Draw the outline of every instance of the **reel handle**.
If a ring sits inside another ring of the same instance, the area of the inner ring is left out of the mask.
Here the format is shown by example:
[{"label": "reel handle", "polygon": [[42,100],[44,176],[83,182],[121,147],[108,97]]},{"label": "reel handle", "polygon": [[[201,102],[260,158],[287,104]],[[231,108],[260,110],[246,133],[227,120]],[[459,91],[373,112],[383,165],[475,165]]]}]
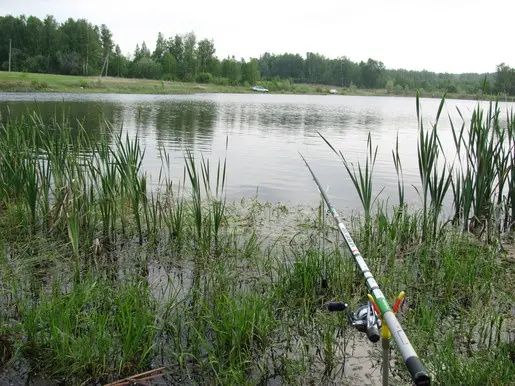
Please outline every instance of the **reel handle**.
[{"label": "reel handle", "polygon": [[374,343],[378,342],[380,338],[380,334],[378,329],[375,325],[373,326],[372,326],[366,330],[366,334],[369,340]]},{"label": "reel handle", "polygon": [[343,311],[349,306],[345,303],[341,302],[330,302],[328,305],[328,311],[334,312],[337,311]]}]

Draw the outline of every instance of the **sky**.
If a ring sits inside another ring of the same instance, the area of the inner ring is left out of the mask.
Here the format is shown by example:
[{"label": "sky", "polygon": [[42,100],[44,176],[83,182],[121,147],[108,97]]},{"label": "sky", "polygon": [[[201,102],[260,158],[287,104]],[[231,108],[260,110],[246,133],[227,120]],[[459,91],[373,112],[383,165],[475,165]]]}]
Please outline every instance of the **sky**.
[{"label": "sky", "polygon": [[515,68],[515,51],[512,47],[513,37],[512,15],[515,10],[515,3],[511,0],[353,0],[323,0],[307,2],[303,0],[262,0],[250,2],[238,0],[148,0],[142,1],[119,0],[0,0],[0,15],[33,15],[42,19],[50,13],[60,24],[68,18],[84,18],[96,25],[106,24],[113,34],[113,39],[125,54],[132,54],[137,43],[145,42],[152,51],[159,31],[167,38],[193,31],[199,39],[214,39],[217,57],[222,58],[234,55],[237,59],[257,57],[266,52],[279,54],[284,52],[297,53],[316,52],[330,58],[345,56],[356,62],[370,58],[382,61],[387,68],[400,68],[455,73],[480,72],[495,72],[497,65],[503,62]]}]

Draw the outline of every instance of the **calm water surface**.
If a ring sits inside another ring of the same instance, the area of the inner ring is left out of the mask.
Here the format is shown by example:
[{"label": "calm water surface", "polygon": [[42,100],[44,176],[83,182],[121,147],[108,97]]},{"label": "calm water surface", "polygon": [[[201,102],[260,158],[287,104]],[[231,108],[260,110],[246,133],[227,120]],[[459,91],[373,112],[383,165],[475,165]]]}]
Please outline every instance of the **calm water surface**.
[{"label": "calm water surface", "polygon": [[[374,172],[374,190],[393,203],[397,202],[397,177],[392,159],[392,152],[398,134],[405,183],[407,200],[417,205],[419,199],[414,186],[420,186],[417,158],[417,124],[415,98],[391,97],[325,96],[246,94],[209,94],[176,96],[103,94],[66,94],[0,93],[0,111],[4,122],[8,114],[15,116],[36,109],[47,119],[62,119],[64,113],[75,127],[78,120],[94,135],[99,135],[99,120],[104,118],[133,137],[138,136],[146,149],[144,168],[156,183],[162,163],[158,149],[163,149],[170,154],[172,179],[180,179],[183,175],[185,149],[189,148],[214,162],[227,156],[228,174],[227,197],[232,200],[256,195],[261,200],[294,204],[316,205],[319,201],[319,195],[307,169],[299,156],[299,151],[305,156],[337,208],[346,211],[360,208],[359,199],[342,164],[316,132],[321,133],[352,162],[365,161],[367,134],[371,133],[373,144],[378,146],[377,160]],[[440,137],[449,159],[453,156],[453,143],[448,114],[457,126],[461,123],[456,107],[468,118],[478,103],[473,101],[447,100],[440,122]],[[427,126],[434,121],[440,101],[436,99],[421,99],[422,113]],[[502,112],[515,104],[501,104]]]}]

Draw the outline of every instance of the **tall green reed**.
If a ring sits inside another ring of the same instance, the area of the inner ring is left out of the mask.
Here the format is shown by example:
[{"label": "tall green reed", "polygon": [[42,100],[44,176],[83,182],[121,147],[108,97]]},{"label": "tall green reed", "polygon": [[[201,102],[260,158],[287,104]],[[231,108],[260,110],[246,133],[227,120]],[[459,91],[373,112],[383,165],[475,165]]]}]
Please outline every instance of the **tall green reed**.
[{"label": "tall green reed", "polygon": [[[226,202],[225,194],[226,172],[226,160],[222,163],[218,161],[216,172],[214,190],[212,186],[212,177],[209,160],[201,158],[200,167],[200,173],[197,167],[195,158],[191,150],[187,150],[185,158],[187,174],[191,185],[191,208],[194,220],[197,241],[197,245],[204,256],[213,251],[215,257],[219,255],[219,233],[225,216]],[[203,195],[205,196],[205,205]]]},{"label": "tall green reed", "polygon": [[169,237],[179,252],[181,251],[184,240],[185,224],[187,215],[185,209],[185,199],[182,193],[181,186],[179,182],[176,194],[174,193],[172,184],[169,184],[167,188],[167,196],[165,204],[164,220],[168,229]]},{"label": "tall green reed", "polygon": [[[515,115],[512,110],[511,113],[507,113],[507,139],[509,146],[509,151],[510,155],[508,159],[509,159],[510,168],[508,180],[508,195],[506,213],[504,223],[505,221],[505,228],[510,229],[514,229],[515,225],[515,156]],[[511,219],[509,218],[510,208],[511,206]]]},{"label": "tall green reed", "polygon": [[205,233],[210,231],[209,223],[208,226],[203,226],[204,220],[202,204],[202,196],[200,178],[193,153],[188,148],[185,159],[187,172],[191,186],[192,191],[191,202],[191,208],[193,215],[197,241],[197,245],[202,246],[206,238]]},{"label": "tall green reed", "polygon": [[395,150],[396,151],[392,150],[392,156],[397,176],[398,197],[399,199],[399,208],[404,208],[405,204],[405,197],[404,180],[402,168],[402,164],[399,151],[399,138],[397,132]]},{"label": "tall green reed", "polygon": [[128,197],[131,202],[133,215],[135,220],[140,244],[143,244],[143,234],[141,217],[140,213],[142,201],[144,207],[146,203],[146,177],[140,174],[141,167],[145,151],[141,149],[139,138],[131,139],[127,132],[125,136],[125,141],[122,140],[122,132],[116,138],[112,156],[113,155],[116,167],[120,176],[121,190],[122,195]]},{"label": "tall green reed", "polygon": [[371,135],[369,132],[367,139],[367,155],[363,169],[359,161],[356,170],[353,163],[349,163],[341,150],[337,151],[327,139],[320,133],[319,134],[326,143],[340,159],[353,183],[362,204],[367,225],[370,225],[372,214],[372,208],[377,198],[380,194],[382,190],[373,199],[373,172],[376,160],[378,147],[373,150]]},{"label": "tall green reed", "polygon": [[420,108],[420,102],[418,92],[416,98],[416,104],[417,118],[419,130],[418,147],[418,162],[422,193],[423,208],[422,239],[425,240],[436,238],[439,218],[441,212],[443,201],[451,182],[451,172],[446,172],[446,167],[438,164],[440,151],[442,146],[439,139],[437,129],[438,123],[445,101],[445,95],[441,101],[436,116],[435,122],[430,130],[425,130]]},{"label": "tall green reed", "polygon": [[[451,122],[451,126],[459,164],[453,183],[454,203],[456,213],[455,217],[459,222],[463,230],[471,231],[481,234],[486,230],[488,241],[494,229],[507,228],[509,220],[506,214],[510,212],[509,192],[513,183],[510,174],[514,164],[510,162],[514,145],[511,124],[511,117],[508,113],[505,129],[501,127],[500,112],[498,104],[490,103],[488,110],[484,110],[478,105],[473,114],[467,130],[464,121],[459,131]],[[499,215],[500,211],[504,212],[505,216]]]},{"label": "tall green reed", "polygon": [[93,156],[89,165],[89,173],[94,187],[96,200],[100,214],[100,219],[102,226],[102,237],[105,243],[109,243],[115,240],[116,217],[117,213],[117,199],[120,194],[118,169],[114,160],[111,149],[106,139],[93,144]]},{"label": "tall green reed", "polygon": [[226,202],[225,192],[226,174],[226,158],[222,165],[219,159],[216,170],[215,187],[214,191],[211,186],[211,174],[209,161],[202,158],[202,162],[201,166],[203,182],[206,194],[210,204],[210,216],[213,230],[214,252],[217,257],[220,253],[219,248],[219,233],[225,216]]}]

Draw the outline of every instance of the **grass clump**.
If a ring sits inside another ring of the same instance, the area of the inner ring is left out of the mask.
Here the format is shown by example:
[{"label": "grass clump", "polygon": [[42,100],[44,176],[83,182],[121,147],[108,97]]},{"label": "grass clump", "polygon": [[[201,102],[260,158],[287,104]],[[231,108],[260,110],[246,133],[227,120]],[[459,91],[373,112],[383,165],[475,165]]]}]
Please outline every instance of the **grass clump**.
[{"label": "grass clump", "polygon": [[149,290],[144,282],[131,282],[116,284],[103,279],[88,278],[79,283],[74,283],[68,291],[61,291],[62,283],[56,283],[52,294],[39,293],[38,300],[23,299],[19,310],[20,316],[23,321],[20,332],[27,337],[21,348],[22,352],[34,360],[32,370],[39,369],[55,378],[80,380],[87,379],[99,381],[110,377],[130,375],[141,369],[147,368],[153,355],[154,324],[155,320],[154,312],[155,306],[148,295]]}]

